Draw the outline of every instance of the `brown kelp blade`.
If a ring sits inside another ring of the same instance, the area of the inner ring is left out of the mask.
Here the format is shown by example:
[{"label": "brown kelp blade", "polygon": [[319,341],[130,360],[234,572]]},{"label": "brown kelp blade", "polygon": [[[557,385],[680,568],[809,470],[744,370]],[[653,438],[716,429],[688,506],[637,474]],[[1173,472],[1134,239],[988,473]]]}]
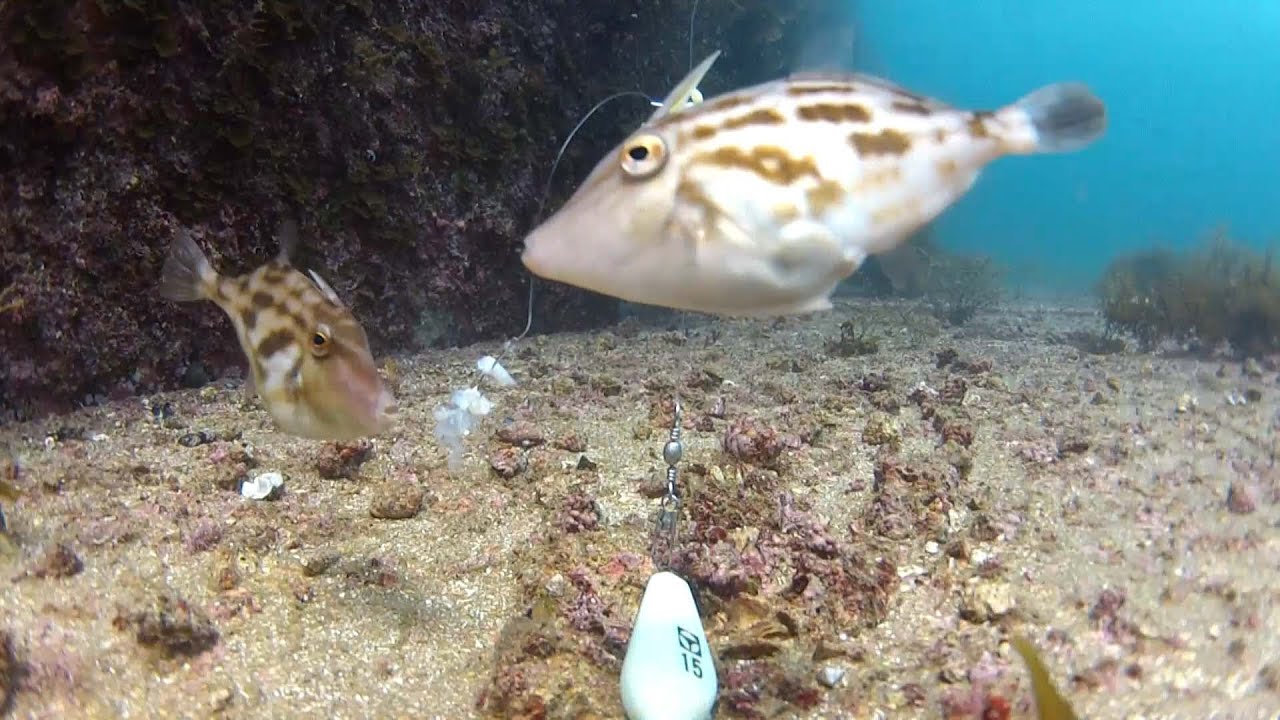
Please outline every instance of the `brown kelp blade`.
[{"label": "brown kelp blade", "polygon": [[1032,690],[1037,710],[1037,717],[1041,720],[1077,720],[1077,716],[1068,703],[1057,690],[1050,678],[1049,671],[1040,658],[1034,646],[1023,637],[1015,636],[1010,638],[1010,643],[1023,659],[1028,668],[1032,683]]}]

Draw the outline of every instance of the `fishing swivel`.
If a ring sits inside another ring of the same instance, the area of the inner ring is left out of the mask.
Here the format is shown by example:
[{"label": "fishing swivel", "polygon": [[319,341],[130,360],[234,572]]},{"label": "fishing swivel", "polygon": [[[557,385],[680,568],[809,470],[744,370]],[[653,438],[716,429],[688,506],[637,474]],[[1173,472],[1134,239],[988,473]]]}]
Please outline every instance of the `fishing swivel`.
[{"label": "fishing swivel", "polygon": [[662,457],[667,466],[666,473],[666,486],[657,517],[651,550],[655,565],[661,569],[669,567],[675,550],[678,533],[678,525],[682,503],[678,491],[679,463],[683,456],[682,429],[682,409],[679,398],[675,397],[673,404],[673,423],[669,433],[669,438],[662,449]]},{"label": "fishing swivel", "polygon": [[705,720],[713,715],[718,689],[716,668],[691,588],[683,578],[669,570],[676,547],[677,532],[682,502],[678,491],[679,463],[683,456],[681,404],[675,398],[672,427],[662,452],[666,466],[667,487],[655,523],[652,550],[657,572],[650,577],[640,603],[623,663],[620,681],[622,703],[629,720]]}]

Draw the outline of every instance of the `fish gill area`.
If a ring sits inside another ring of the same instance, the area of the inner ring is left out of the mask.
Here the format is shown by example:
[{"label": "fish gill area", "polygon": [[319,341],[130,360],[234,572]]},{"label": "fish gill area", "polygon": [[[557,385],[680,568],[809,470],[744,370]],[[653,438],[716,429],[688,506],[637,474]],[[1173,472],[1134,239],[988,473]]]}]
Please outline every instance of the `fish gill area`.
[{"label": "fish gill area", "polygon": [[[400,356],[386,368],[404,405],[398,429],[371,442],[344,445],[288,439],[230,380],[4,427],[0,440],[17,451],[8,476],[23,497],[5,505],[10,529],[0,568],[11,584],[0,597],[5,665],[0,682],[15,717],[402,717],[621,718],[617,676],[645,579],[655,570],[649,545],[664,478],[661,452],[677,393],[684,409],[684,520],[671,561],[696,588],[720,677],[720,715],[737,718],[1029,718],[1029,683],[1005,638],[1015,632],[1035,641],[1081,717],[1264,718],[1280,703],[1280,646],[1275,633],[1280,483],[1274,427],[1280,368],[1273,359],[1243,362],[1091,345],[1105,324],[1095,307],[1006,300],[956,326],[926,300],[843,298],[832,313],[773,322],[626,319],[603,332],[544,335],[522,341],[505,361],[519,384],[490,390],[496,410],[471,437],[457,473],[429,434],[431,411],[488,345]],[[271,472],[284,486],[258,502],[242,496],[245,480]]]}]

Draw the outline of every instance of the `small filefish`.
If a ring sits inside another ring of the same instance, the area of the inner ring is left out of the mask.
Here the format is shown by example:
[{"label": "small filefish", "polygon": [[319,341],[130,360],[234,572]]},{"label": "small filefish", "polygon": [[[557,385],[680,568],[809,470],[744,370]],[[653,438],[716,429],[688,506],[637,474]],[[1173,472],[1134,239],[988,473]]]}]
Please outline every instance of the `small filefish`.
[{"label": "small filefish", "polygon": [[689,106],[689,97],[717,57],[717,51],[682,80],[648,121],[602,160],[566,204],[525,238],[522,261],[537,276],[640,303],[726,315],[761,316],[803,313],[831,308],[830,296],[837,283],[854,272],[869,255],[889,252],[965,194],[987,164],[1002,156],[1078,150],[1099,138],[1107,127],[1105,106],[1084,84],[1063,83],[1046,86],[1005,107],[986,111],[963,110],[863,74],[805,73],[734,91]]},{"label": "small filefish", "polygon": [[1027,666],[1031,679],[1038,720],[1077,720],[1077,717],[1067,701],[1060,694],[1052,681],[1048,670],[1040,658],[1034,646],[1026,638],[1014,636],[1010,638],[1011,645],[1019,654]]},{"label": "small filefish", "polygon": [[300,437],[340,441],[375,435],[389,428],[398,405],[379,375],[363,328],[327,282],[314,272],[304,274],[290,264],[290,254],[297,242],[297,227],[291,220],[280,227],[281,250],[276,258],[248,274],[234,278],[218,274],[188,231],[179,232],[163,268],[159,288],[160,296],[179,302],[209,300],[221,307],[231,320],[250,367],[249,393],[259,394],[266,409],[281,430]]}]

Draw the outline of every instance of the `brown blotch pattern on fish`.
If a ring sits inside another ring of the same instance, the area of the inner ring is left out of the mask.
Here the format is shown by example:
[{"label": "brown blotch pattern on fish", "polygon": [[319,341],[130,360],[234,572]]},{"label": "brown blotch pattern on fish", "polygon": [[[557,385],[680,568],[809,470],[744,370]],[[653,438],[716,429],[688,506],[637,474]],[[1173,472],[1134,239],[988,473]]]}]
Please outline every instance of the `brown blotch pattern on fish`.
[{"label": "brown blotch pattern on fish", "polygon": [[934,110],[927,105],[917,100],[896,100],[891,103],[891,108],[896,111],[907,114],[922,116],[928,116],[933,114]]},{"label": "brown blotch pattern on fish", "polygon": [[708,215],[715,211],[715,205],[705,193],[702,187],[699,183],[688,180],[682,180],[678,184],[676,190],[676,196],[683,203],[700,208]]},{"label": "brown blotch pattern on fish", "polygon": [[[700,107],[708,113],[712,113],[727,110],[747,104],[753,101],[753,96],[749,95],[728,95],[702,104]],[[678,112],[667,117],[679,117]]]},{"label": "brown blotch pattern on fish", "polygon": [[695,125],[689,136],[694,140],[707,140],[714,136],[721,131],[730,131],[746,127],[782,125],[786,123],[786,117],[777,110],[769,108],[755,110],[745,114],[727,119],[718,127],[702,122]]},{"label": "brown blotch pattern on fish", "polygon": [[294,334],[286,330],[276,330],[270,334],[259,343],[256,349],[259,358],[265,358],[269,357],[283,350],[289,346],[294,342]]},{"label": "brown blotch pattern on fish", "polygon": [[948,138],[948,131],[944,128],[937,128],[934,132],[934,138],[936,142],[940,144],[945,143]]},{"label": "brown blotch pattern on fish", "polygon": [[314,309],[322,305],[325,301],[321,299],[317,302],[312,302],[309,306],[304,302],[304,298],[300,296],[292,294],[284,294],[280,299],[280,311],[284,314],[291,317],[298,318],[304,315],[310,309]]},{"label": "brown blotch pattern on fish", "polygon": [[694,140],[706,140],[713,136],[717,133],[717,128],[711,125],[703,124],[698,124],[693,129],[691,134]]},{"label": "brown blotch pattern on fish", "polygon": [[992,116],[990,112],[974,112],[967,123],[967,127],[971,136],[978,139],[990,137],[990,132],[985,121]]},{"label": "brown blotch pattern on fish", "polygon": [[260,271],[260,278],[262,282],[269,284],[274,284],[282,282],[288,277],[290,267],[278,261],[272,261],[262,267]]},{"label": "brown blotch pattern on fish", "polygon": [[911,148],[911,138],[902,132],[886,129],[876,133],[853,132],[850,136],[850,142],[860,155],[868,156],[879,155],[903,155]]},{"label": "brown blotch pattern on fish", "polygon": [[789,222],[799,219],[801,213],[799,207],[794,203],[787,201],[783,201],[775,204],[771,209],[771,214],[777,221],[782,223]]},{"label": "brown blotch pattern on fish", "polygon": [[871,120],[872,114],[866,107],[853,103],[817,103],[817,104],[801,106],[796,110],[800,119],[807,121],[837,122],[867,122]]},{"label": "brown blotch pattern on fish", "polygon": [[258,310],[251,308],[243,308],[239,310],[242,323],[246,330],[250,331],[254,329],[257,323],[258,317]]},{"label": "brown blotch pattern on fish", "polygon": [[852,191],[856,193],[877,190],[885,186],[901,180],[901,169],[898,165],[894,164],[878,168],[868,168]]},{"label": "brown blotch pattern on fish", "polygon": [[786,123],[786,119],[779,111],[770,108],[756,110],[741,116],[730,118],[723,123],[722,129],[729,130],[752,126],[767,125],[778,125]]},{"label": "brown blotch pattern on fish", "polygon": [[275,299],[267,292],[259,290],[253,293],[251,300],[252,306],[256,309],[266,309],[275,305]]},{"label": "brown blotch pattern on fish", "polygon": [[735,168],[752,172],[771,182],[788,185],[802,177],[809,176],[818,177],[816,163],[810,158],[797,159],[792,157],[782,148],[775,146],[757,146],[748,153],[737,147],[724,147],[698,157],[696,161],[707,162],[723,168]]},{"label": "brown blotch pattern on fish", "polygon": [[265,330],[271,330],[275,328],[291,328],[299,331],[314,325],[313,314],[304,315],[290,310],[282,305],[255,311],[255,324],[263,325]]},{"label": "brown blotch pattern on fish", "polygon": [[293,296],[301,298],[305,295],[312,295],[327,302],[320,290],[320,288],[310,276],[300,272],[290,274],[286,285]]},{"label": "brown blotch pattern on fish", "polygon": [[836,182],[824,180],[814,187],[808,190],[806,194],[811,213],[821,215],[838,206],[844,201],[846,194],[844,189]]},{"label": "brown blotch pattern on fish", "polygon": [[703,103],[682,111],[669,113],[659,118],[642,130],[658,130],[673,124],[685,122],[693,116],[703,119],[709,115],[728,110],[748,104],[753,100],[752,96],[746,95],[729,95]]}]

